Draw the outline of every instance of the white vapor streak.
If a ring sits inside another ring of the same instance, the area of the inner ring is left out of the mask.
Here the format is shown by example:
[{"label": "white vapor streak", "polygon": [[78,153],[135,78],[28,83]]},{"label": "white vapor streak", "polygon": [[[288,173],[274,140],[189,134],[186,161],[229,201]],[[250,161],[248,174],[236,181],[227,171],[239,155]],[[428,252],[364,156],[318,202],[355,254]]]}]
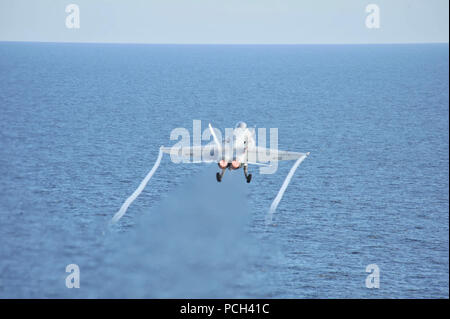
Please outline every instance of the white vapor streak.
[{"label": "white vapor streak", "polygon": [[160,148],[159,152],[158,157],[153,167],[150,171],[142,181],[138,187],[133,193],[132,195],[128,197],[124,203],[122,205],[120,209],[113,217],[110,222],[110,224],[113,224],[117,222],[125,213],[132,202],[138,197],[145,187],[159,166],[163,155],[162,149]]},{"label": "white vapor streak", "polygon": [[293,175],[297,168],[307,156],[305,155],[299,158],[295,163],[289,172],[284,181],[277,195],[273,201],[270,208],[269,212],[266,218],[266,223],[270,223],[272,220],[273,215],[276,210],[278,205],[281,200],[288,185],[293,176]]}]

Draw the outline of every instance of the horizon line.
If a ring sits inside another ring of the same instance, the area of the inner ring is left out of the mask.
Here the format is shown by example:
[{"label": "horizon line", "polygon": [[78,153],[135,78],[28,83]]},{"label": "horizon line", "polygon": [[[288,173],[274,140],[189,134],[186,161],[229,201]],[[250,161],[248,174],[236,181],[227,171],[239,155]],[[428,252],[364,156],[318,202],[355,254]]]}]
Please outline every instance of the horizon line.
[{"label": "horizon line", "polygon": [[234,45],[232,46],[245,45],[266,46],[271,45],[275,46],[277,45],[284,46],[293,45],[291,46],[300,45],[400,45],[423,44],[449,44],[449,41],[418,42],[359,42],[351,43],[353,42],[332,43],[334,42],[326,43],[261,43],[223,43],[219,42],[215,43],[199,42],[186,43],[166,42],[114,42],[102,41],[98,42],[94,41],[42,41],[36,40],[32,41],[16,40],[0,40],[0,43],[36,43],[59,44],[117,44],[121,45],[125,44],[138,45],[225,45]]}]

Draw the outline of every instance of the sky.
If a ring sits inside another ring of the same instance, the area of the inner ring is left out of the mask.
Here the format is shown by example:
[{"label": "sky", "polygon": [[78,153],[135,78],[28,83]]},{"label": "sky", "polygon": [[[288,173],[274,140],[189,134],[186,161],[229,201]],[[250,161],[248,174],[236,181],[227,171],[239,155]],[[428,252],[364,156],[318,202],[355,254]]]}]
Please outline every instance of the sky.
[{"label": "sky", "polygon": [[[0,41],[86,42],[143,43],[172,43],[237,44],[323,44],[346,43],[406,43],[449,42],[449,0],[252,0],[32,0],[0,0]],[[367,15],[366,8],[368,4],[376,4],[379,9],[379,28],[368,28],[366,24]],[[68,4],[76,4],[79,9],[79,28],[67,28],[66,19],[69,14],[65,10]]]}]

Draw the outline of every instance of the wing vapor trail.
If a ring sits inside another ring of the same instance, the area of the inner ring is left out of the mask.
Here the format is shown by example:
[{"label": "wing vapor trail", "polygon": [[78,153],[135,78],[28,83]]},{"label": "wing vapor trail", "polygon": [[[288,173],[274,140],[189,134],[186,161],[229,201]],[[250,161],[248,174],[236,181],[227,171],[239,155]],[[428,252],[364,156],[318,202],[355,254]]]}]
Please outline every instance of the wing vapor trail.
[{"label": "wing vapor trail", "polygon": [[[150,180],[158,168],[162,159],[164,151],[164,147],[161,145],[157,159],[153,167],[141,182],[137,188],[125,201],[122,205],[118,212],[113,216],[109,223],[110,225],[114,224],[122,218],[133,201],[139,196]],[[277,208],[279,203],[281,200],[295,172],[298,167],[302,162],[309,154],[308,153],[299,157],[290,170],[283,183],[277,195],[273,201],[271,205],[268,213],[266,216],[266,225],[272,222],[273,215]],[[211,132],[219,148],[220,146],[211,126],[210,126]]]},{"label": "wing vapor trail", "polygon": [[294,173],[298,167],[307,156],[308,155],[303,155],[295,162],[285,179],[277,195],[273,201],[271,205],[268,213],[266,217],[266,224],[268,224],[272,222],[273,215],[276,210],[278,205],[282,198],[286,189],[290,182],[292,178]]},{"label": "wing vapor trail", "polygon": [[132,195],[130,195],[122,205],[120,209],[113,217],[110,222],[110,224],[113,224],[117,222],[126,212],[128,208],[134,200],[138,197],[145,187],[159,166],[163,155],[162,146],[159,151],[158,157],[154,165],[147,175],[146,176],[141,182],[137,189],[134,191]]},{"label": "wing vapor trail", "polygon": [[210,132],[213,137],[214,140],[218,148],[218,153],[220,154],[222,153],[222,149],[221,144],[218,139],[215,133],[213,128],[209,122],[209,128]]}]

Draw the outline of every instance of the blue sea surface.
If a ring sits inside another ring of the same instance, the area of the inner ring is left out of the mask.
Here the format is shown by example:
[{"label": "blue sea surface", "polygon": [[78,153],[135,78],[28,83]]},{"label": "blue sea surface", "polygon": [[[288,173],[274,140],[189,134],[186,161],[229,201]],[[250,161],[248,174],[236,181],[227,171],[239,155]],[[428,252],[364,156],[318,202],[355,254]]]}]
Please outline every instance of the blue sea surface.
[{"label": "blue sea surface", "polygon": [[[149,298],[174,297],[335,298],[449,298],[449,44],[385,45],[175,45],[0,43],[0,298]],[[155,163],[160,145],[171,146],[170,133],[174,128],[185,127],[191,132],[195,118],[223,130],[242,120],[252,127],[278,128],[279,149],[312,153],[298,168],[277,210],[272,225],[266,225],[265,216],[293,162],[280,162],[276,175],[261,175],[255,167],[251,184],[245,183],[242,170],[226,172],[222,183],[215,182],[216,165],[173,164],[167,155],[147,187],[116,226],[108,227],[108,222]],[[66,265],[77,264],[80,269],[80,289],[66,289]],[[380,270],[380,288],[366,289],[367,265],[376,263]]]}]

